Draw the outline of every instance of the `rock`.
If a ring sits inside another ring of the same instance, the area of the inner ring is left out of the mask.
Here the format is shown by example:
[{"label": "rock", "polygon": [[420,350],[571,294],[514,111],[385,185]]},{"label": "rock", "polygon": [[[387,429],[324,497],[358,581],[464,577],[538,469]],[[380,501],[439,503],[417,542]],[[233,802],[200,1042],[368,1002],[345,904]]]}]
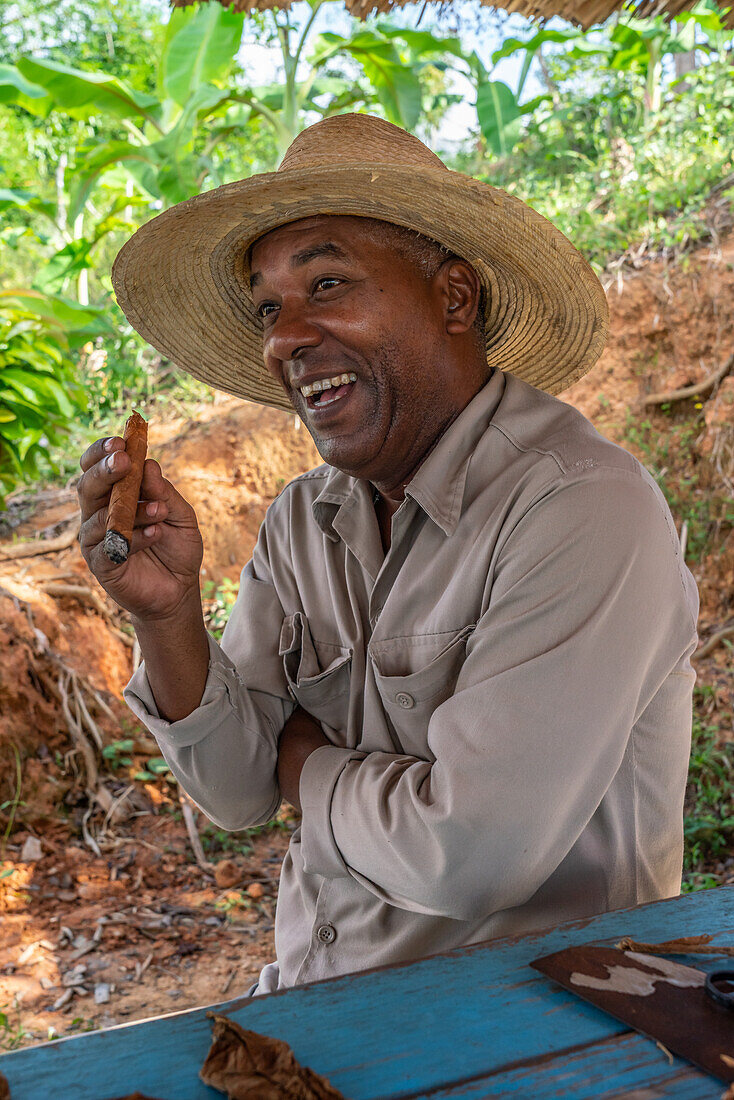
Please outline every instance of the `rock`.
[{"label": "rock", "polygon": [[39,839],[33,836],[28,836],[23,845],[20,856],[20,862],[26,863],[40,860],[43,856],[43,851],[41,843]]},{"label": "rock", "polygon": [[227,888],[236,884],[242,877],[242,871],[233,860],[224,859],[217,863],[215,869],[215,880],[218,887],[223,888]]},{"label": "rock", "polygon": [[95,1004],[105,1004],[109,1002],[110,998],[110,986],[108,983],[100,982],[95,985],[94,990],[94,1000]]}]

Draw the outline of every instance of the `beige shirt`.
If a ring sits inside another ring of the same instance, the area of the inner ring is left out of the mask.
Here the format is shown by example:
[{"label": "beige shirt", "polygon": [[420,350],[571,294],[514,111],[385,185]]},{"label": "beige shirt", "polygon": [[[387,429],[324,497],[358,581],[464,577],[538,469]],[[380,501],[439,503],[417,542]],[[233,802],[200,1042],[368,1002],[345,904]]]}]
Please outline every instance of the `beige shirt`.
[{"label": "beige shirt", "polygon": [[154,734],[178,781],[217,824],[233,830],[269,821],[281,803],[275,775],[278,735],[296,702],[321,722],[331,743],[310,754],[300,780],[303,815],[283,864],[276,919],[276,960],[262,973],[259,992],[413,958],[679,893],[682,867],[682,811],[691,733],[692,653],[696,644],[697,593],[662,493],[649,473],[628,453],[601,437],[578,411],[509,375],[495,374],[446,432],[415,475],[393,520],[391,548],[383,553],[369,485],[324,465],[294,480],[271,505],[220,646],[210,637],[210,670],[201,706],[181,722],[161,721],[142,665],[125,688],[125,701]]}]

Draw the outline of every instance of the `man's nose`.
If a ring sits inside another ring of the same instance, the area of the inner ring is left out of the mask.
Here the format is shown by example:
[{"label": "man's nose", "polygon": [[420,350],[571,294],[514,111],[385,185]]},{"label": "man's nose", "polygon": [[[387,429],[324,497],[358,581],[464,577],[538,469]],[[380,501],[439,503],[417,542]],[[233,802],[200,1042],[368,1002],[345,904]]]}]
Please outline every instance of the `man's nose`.
[{"label": "man's nose", "polygon": [[266,362],[276,360],[283,364],[301,357],[308,348],[316,347],[321,343],[323,335],[319,327],[309,318],[307,310],[296,304],[287,304],[283,302],[278,311],[278,315],[266,331],[263,350]]}]

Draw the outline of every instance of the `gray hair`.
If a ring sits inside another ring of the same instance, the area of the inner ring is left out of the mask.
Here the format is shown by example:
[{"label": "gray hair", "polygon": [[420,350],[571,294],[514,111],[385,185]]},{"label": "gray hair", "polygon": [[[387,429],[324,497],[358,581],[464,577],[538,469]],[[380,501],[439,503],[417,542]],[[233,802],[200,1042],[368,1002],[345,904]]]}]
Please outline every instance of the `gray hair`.
[{"label": "gray hair", "polygon": [[[413,229],[371,217],[361,217],[360,222],[364,224],[365,234],[372,243],[390,245],[405,259],[412,263],[426,280],[432,278],[446,260],[463,259],[447,247]],[[486,312],[485,293],[482,287],[476,316],[473,326],[484,345],[486,325]]]}]

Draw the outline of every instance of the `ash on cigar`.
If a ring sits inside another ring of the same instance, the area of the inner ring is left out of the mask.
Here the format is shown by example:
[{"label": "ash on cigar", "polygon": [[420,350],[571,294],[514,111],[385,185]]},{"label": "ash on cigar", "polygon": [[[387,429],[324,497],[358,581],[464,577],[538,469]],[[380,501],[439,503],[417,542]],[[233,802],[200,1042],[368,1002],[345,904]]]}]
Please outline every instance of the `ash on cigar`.
[{"label": "ash on cigar", "polygon": [[130,545],[126,538],[116,531],[111,530],[106,532],[103,543],[103,549],[108,558],[115,564],[121,564],[127,561],[129,553]]}]

